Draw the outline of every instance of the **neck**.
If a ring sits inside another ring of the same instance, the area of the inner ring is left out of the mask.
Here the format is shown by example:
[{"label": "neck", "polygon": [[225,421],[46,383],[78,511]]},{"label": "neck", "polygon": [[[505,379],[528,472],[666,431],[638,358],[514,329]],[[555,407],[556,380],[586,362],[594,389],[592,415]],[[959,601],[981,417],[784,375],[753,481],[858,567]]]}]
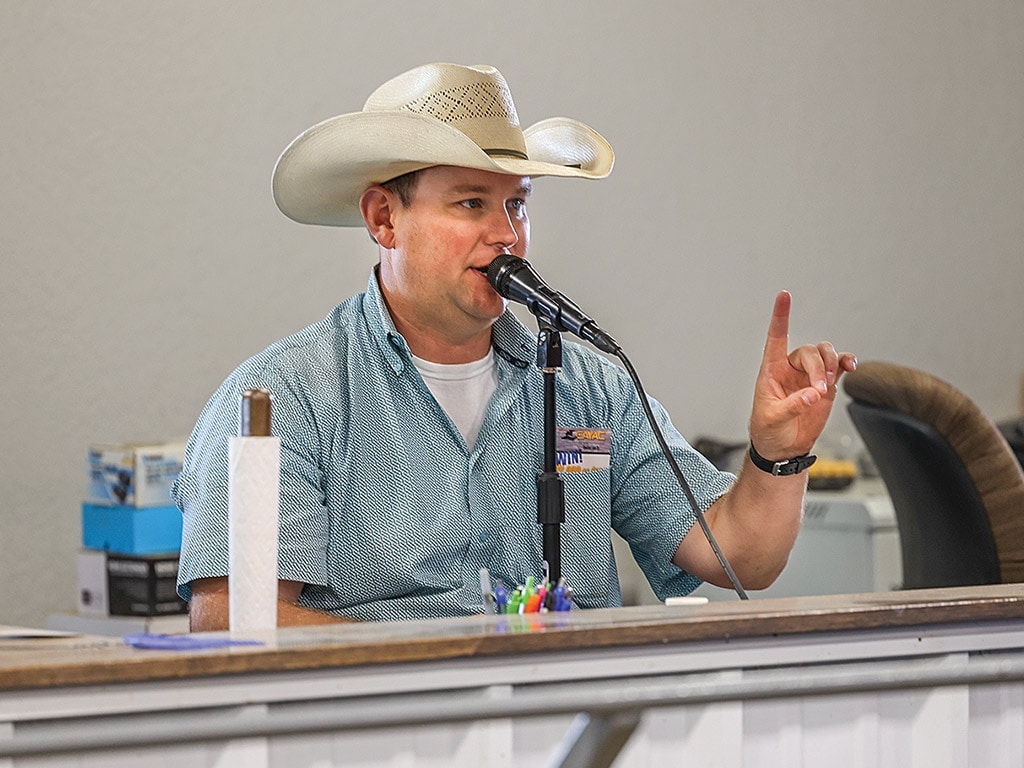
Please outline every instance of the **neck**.
[{"label": "neck", "polygon": [[406,340],[413,355],[427,361],[444,364],[457,364],[474,362],[488,356],[491,344],[490,328],[483,335],[460,343],[440,338],[432,334],[419,334],[413,329],[401,327],[397,319],[393,318],[397,329]]},{"label": "neck", "polygon": [[444,364],[459,364],[477,361],[488,355],[491,345],[491,324],[471,328],[461,327],[457,322],[435,322],[406,311],[404,306],[391,295],[379,279],[383,300],[396,330],[403,336],[413,355],[427,361]]}]

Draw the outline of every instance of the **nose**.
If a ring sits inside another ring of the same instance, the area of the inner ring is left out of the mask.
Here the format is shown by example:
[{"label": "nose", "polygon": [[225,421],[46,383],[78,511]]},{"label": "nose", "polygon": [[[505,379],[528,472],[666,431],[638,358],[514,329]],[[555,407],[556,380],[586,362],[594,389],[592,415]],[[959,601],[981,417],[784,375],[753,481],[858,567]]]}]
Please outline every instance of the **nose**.
[{"label": "nose", "polygon": [[512,216],[504,206],[494,212],[490,219],[491,228],[488,234],[490,243],[495,245],[501,250],[507,250],[519,242],[520,235]]}]

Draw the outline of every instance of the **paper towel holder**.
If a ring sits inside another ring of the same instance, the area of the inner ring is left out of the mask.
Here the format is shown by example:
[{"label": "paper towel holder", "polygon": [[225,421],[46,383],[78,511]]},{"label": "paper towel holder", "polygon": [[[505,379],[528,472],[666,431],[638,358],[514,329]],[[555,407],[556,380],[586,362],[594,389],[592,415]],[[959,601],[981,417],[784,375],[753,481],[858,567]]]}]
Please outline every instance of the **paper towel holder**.
[{"label": "paper towel holder", "polygon": [[267,389],[251,388],[243,391],[240,396],[239,431],[238,436],[271,436],[271,407],[273,396]]}]

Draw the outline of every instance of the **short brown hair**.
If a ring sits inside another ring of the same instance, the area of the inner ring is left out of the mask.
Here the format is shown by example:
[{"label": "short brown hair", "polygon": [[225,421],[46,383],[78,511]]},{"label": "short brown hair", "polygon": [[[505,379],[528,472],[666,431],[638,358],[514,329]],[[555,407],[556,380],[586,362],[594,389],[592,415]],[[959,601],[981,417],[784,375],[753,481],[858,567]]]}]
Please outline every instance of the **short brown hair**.
[{"label": "short brown hair", "polygon": [[388,190],[397,196],[403,205],[407,207],[411,204],[415,188],[419,178],[420,170],[416,170],[399,176],[382,183],[381,186]]},{"label": "short brown hair", "polygon": [[[412,203],[413,195],[420,174],[420,170],[409,172],[381,183],[380,185],[398,197],[403,206],[408,207]],[[371,233],[370,237],[373,242],[378,243]]]}]

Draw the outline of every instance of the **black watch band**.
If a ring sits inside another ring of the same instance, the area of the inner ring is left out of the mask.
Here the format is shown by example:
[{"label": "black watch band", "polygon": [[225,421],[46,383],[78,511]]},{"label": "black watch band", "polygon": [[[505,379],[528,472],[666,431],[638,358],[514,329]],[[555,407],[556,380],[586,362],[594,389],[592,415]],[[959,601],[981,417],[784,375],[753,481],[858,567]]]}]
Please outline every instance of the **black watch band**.
[{"label": "black watch band", "polygon": [[808,454],[780,461],[773,462],[765,458],[758,453],[751,441],[749,451],[749,455],[753,464],[758,468],[774,476],[786,476],[798,474],[813,465],[817,459],[816,455]]}]

